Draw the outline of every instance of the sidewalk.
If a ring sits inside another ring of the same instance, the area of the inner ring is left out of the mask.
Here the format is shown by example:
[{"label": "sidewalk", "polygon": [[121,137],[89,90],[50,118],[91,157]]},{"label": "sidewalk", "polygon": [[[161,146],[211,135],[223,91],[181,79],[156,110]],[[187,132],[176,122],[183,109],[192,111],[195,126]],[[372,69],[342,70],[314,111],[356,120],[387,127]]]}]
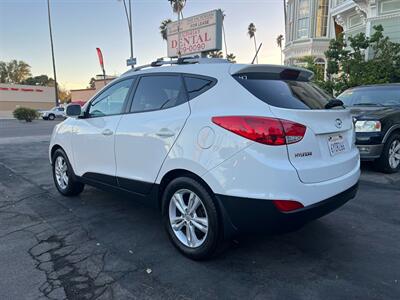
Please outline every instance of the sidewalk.
[{"label": "sidewalk", "polygon": [[0,111],[0,120],[3,120],[14,119],[12,112],[13,111]]}]

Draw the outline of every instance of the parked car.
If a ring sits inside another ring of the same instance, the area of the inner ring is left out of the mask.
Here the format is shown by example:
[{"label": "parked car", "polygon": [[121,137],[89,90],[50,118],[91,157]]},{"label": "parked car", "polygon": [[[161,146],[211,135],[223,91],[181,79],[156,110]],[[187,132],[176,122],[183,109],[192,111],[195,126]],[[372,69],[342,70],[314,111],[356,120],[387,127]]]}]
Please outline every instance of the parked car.
[{"label": "parked car", "polygon": [[171,241],[183,254],[193,259],[203,259],[212,255],[223,241],[238,233],[291,230],[336,209],[355,196],[360,173],[359,158],[350,111],[345,109],[309,81],[312,73],[307,70],[283,66],[231,64],[219,59],[179,59],[170,66],[156,67],[165,63],[158,61],[152,64],[153,68],[139,68],[127,72],[96,95],[82,108],[78,105],[68,105],[67,110],[68,119],[54,128],[49,149],[55,185],[60,193],[67,196],[77,195],[83,191],[84,183],[116,191],[122,191],[155,205],[160,209],[166,230]]},{"label": "parked car", "polygon": [[54,107],[50,110],[39,111],[40,116],[45,120],[53,120],[57,118],[65,118],[66,116],[64,107],[58,106],[59,107]]},{"label": "parked car", "polygon": [[362,160],[366,160],[373,161],[379,170],[388,173],[394,173],[400,171],[400,84],[385,84],[379,85],[362,86],[349,89],[342,93],[338,98],[344,102],[346,106],[350,108],[355,120],[356,138],[356,144],[360,152]]}]

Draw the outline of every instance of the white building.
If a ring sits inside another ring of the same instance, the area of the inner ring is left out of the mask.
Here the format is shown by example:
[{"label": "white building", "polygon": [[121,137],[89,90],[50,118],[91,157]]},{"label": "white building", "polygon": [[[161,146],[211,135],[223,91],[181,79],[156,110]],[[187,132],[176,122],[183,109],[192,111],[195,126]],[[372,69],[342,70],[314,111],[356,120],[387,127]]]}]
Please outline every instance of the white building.
[{"label": "white building", "polygon": [[299,59],[306,56],[315,56],[317,63],[325,64],[325,59],[324,52],[328,49],[330,38],[328,24],[329,4],[329,0],[288,0],[287,5],[286,35],[285,40],[285,47],[283,51],[285,56],[285,64],[290,65],[301,65],[298,60]]},{"label": "white building", "polygon": [[331,33],[332,38],[343,31],[345,37],[353,36],[362,32],[369,36],[373,33],[373,27],[376,25],[382,25],[384,29],[384,35],[388,36],[393,42],[400,42],[400,0],[332,0],[329,13]]},{"label": "white building", "polygon": [[380,24],[383,26],[385,35],[395,42],[400,42],[400,0],[287,0],[287,7],[286,30],[286,40],[284,52],[285,56],[285,64],[290,65],[302,65],[298,61],[299,58],[306,56],[314,56],[317,63],[325,64],[326,59],[324,53],[329,48],[329,40],[343,32],[346,38],[353,35],[363,32],[368,36],[373,32],[373,26]]}]

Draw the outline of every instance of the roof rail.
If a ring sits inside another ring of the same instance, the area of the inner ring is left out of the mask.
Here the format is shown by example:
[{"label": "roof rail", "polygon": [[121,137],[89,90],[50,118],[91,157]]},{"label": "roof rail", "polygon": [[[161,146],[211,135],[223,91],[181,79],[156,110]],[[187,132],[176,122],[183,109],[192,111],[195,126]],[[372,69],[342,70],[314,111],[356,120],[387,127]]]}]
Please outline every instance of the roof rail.
[{"label": "roof rail", "polygon": [[164,58],[159,58],[155,61],[152,62],[152,63],[140,66],[137,67],[132,70],[128,71],[129,72],[133,72],[152,67],[159,67],[165,65],[177,65],[190,64],[194,64],[198,63],[199,64],[220,63],[229,63],[229,61],[225,59],[217,58],[203,58],[198,56],[194,56],[192,57],[182,57],[177,59],[171,60],[164,60]]}]

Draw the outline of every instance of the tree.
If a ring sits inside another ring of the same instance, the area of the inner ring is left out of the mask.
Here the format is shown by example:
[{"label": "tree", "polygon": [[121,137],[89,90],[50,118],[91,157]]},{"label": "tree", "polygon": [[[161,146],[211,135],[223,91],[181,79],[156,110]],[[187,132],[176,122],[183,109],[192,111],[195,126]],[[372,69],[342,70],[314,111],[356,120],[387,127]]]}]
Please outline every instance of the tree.
[{"label": "tree", "polygon": [[167,28],[168,24],[172,22],[172,20],[171,19],[167,19],[162,21],[160,27],[159,26],[160,32],[160,33],[162,37],[163,40],[167,41]]},{"label": "tree", "polygon": [[360,33],[354,36],[350,36],[347,43],[342,35],[338,35],[337,39],[331,40],[329,47],[325,54],[327,58],[327,72],[328,78],[327,85],[329,89],[338,93],[355,86],[370,84],[400,82],[400,43],[396,43],[389,40],[389,38],[384,36],[383,31],[383,26],[379,25],[373,27],[374,31],[370,37],[366,37],[365,33]]},{"label": "tree", "polygon": [[209,51],[207,55],[209,56],[207,57],[214,58],[223,58],[223,52],[221,51]]},{"label": "tree", "polygon": [[183,14],[182,11],[186,3],[186,0],[168,0],[168,3],[169,1],[171,5],[174,13],[176,13],[178,16],[178,57],[181,57],[180,44],[181,46],[180,39],[181,35],[180,34],[180,19],[183,18]]},{"label": "tree", "polygon": [[51,78],[46,75],[40,75],[38,76],[30,77],[24,80],[22,83],[28,85],[33,85],[50,86],[54,86],[54,79]]},{"label": "tree", "polygon": [[89,82],[89,84],[88,88],[93,88],[91,89],[95,88],[95,78],[92,77]]},{"label": "tree", "polygon": [[71,101],[71,92],[68,90],[60,87],[59,90],[58,97],[61,103],[65,103],[64,104],[72,102]]},{"label": "tree", "polygon": [[[255,23],[250,23],[248,27],[248,32],[247,32],[251,40],[253,37],[254,41],[255,53],[257,53],[257,49],[256,34],[256,28],[254,24]],[[258,55],[256,58],[256,62],[258,63]]]},{"label": "tree", "polygon": [[0,82],[3,83],[21,83],[26,79],[31,76],[31,67],[26,62],[22,61],[14,60],[9,61],[11,62],[6,62],[0,61]]},{"label": "tree", "polygon": [[[170,3],[173,9],[173,12],[178,14],[178,16],[182,14],[182,11],[186,3],[186,0],[168,0]],[[183,19],[183,14],[182,17]]]},{"label": "tree", "polygon": [[0,83],[6,83],[8,78],[7,63],[2,61],[0,61]]},{"label": "tree", "polygon": [[231,53],[227,55],[226,58],[229,62],[234,63],[236,63],[236,56],[232,53]]},{"label": "tree", "polygon": [[316,57],[312,56],[305,56],[303,57],[298,59],[298,62],[303,63],[305,68],[313,72],[314,73],[314,77],[313,80],[318,83],[319,82],[323,82],[324,80],[324,72],[325,72],[323,64],[317,64],[316,61]]},{"label": "tree", "polygon": [[283,64],[282,57],[282,46],[284,38],[282,34],[278,35],[276,42],[277,42],[277,45],[280,49],[281,64]]}]

